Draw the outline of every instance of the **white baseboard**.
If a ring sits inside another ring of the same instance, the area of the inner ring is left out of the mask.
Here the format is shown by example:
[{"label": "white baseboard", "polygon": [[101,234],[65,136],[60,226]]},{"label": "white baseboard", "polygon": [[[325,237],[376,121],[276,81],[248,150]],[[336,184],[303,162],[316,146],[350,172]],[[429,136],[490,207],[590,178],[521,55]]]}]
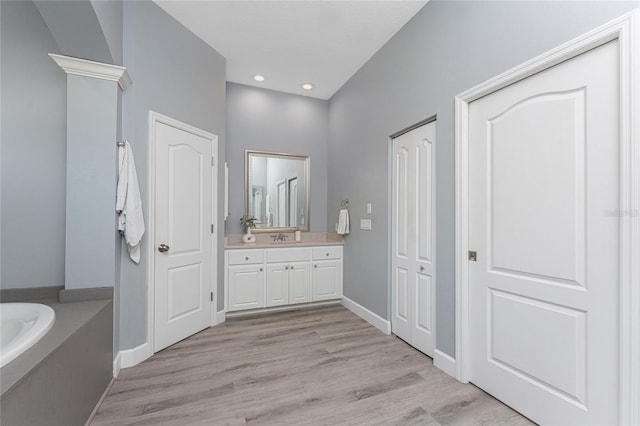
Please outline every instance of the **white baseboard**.
[{"label": "white baseboard", "polygon": [[434,362],[434,366],[446,373],[456,379],[456,363],[455,359],[441,351],[435,349],[433,358]]},{"label": "white baseboard", "polygon": [[114,358],[113,363],[113,378],[117,378],[119,374],[121,367],[121,352],[118,352]]},{"label": "white baseboard", "polygon": [[258,315],[261,314],[273,313],[290,311],[315,308],[323,306],[337,305],[342,302],[338,299],[334,300],[324,301],[279,306],[247,310],[235,311],[228,312],[225,314],[226,318],[238,318]]},{"label": "white baseboard", "polygon": [[218,310],[215,314],[214,321],[214,325],[218,325],[224,323],[226,319],[226,312],[223,310],[219,311]]},{"label": "white baseboard", "polygon": [[342,305],[349,310],[386,334],[389,335],[391,332],[391,322],[383,318],[361,305],[348,298],[343,296],[341,302]]},{"label": "white baseboard", "polygon": [[134,348],[120,351],[121,359],[121,368],[126,368],[134,366],[147,359],[153,354],[147,342],[146,342]]}]

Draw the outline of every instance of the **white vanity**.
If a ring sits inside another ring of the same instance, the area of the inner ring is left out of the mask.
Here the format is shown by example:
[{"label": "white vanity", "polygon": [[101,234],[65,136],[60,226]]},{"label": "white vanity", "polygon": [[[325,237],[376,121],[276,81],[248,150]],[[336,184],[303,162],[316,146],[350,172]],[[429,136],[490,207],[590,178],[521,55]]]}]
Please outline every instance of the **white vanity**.
[{"label": "white vanity", "polygon": [[[342,298],[343,256],[343,237],[336,234],[323,232],[309,232],[309,157],[305,155],[286,154],[247,150],[245,154],[245,214],[241,220],[244,227],[243,219],[250,218],[255,234],[250,237],[237,234],[225,236],[225,312],[241,312],[279,310],[291,306],[296,307],[338,301]],[[302,241],[294,241],[294,231],[302,231]]]},{"label": "white vanity", "polygon": [[343,248],[341,242],[326,240],[300,243],[282,243],[228,244],[225,253],[225,310],[229,312],[278,307],[289,305],[305,304],[342,299],[342,260]]}]

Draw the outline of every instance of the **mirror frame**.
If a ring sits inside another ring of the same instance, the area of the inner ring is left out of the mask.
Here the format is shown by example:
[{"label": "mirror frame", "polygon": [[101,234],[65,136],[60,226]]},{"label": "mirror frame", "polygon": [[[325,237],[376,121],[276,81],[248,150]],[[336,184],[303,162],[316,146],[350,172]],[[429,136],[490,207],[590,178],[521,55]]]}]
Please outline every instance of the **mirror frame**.
[{"label": "mirror frame", "polygon": [[251,156],[285,158],[304,160],[305,188],[305,200],[304,204],[305,208],[304,218],[305,222],[304,226],[290,227],[252,228],[250,232],[255,233],[282,232],[292,232],[296,230],[305,231],[310,231],[310,213],[309,209],[310,203],[310,157],[307,155],[301,155],[285,153],[280,153],[265,151],[249,150],[245,150],[245,215],[250,215],[249,208],[251,202],[250,191],[250,160]]}]

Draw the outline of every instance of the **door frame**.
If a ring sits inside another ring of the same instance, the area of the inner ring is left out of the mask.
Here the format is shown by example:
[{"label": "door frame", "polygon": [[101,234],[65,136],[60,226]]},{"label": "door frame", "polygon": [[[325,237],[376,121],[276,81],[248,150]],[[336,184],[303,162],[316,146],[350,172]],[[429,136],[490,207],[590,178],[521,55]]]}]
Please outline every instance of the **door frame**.
[{"label": "door frame", "polygon": [[212,147],[212,173],[211,177],[212,195],[212,213],[211,222],[214,226],[211,242],[211,285],[210,290],[213,294],[213,301],[206,301],[211,304],[210,326],[216,325],[215,321],[218,297],[217,286],[218,255],[217,245],[219,228],[217,221],[218,217],[218,189],[216,183],[218,179],[218,136],[162,114],[149,110],[149,139],[148,188],[147,204],[149,213],[148,218],[148,246],[147,253],[148,257],[147,272],[147,304],[148,308],[147,317],[147,342],[150,357],[154,354],[155,304],[155,215],[156,161],[156,123],[164,124],[211,141]]},{"label": "door frame", "polygon": [[640,8],[635,10],[499,75],[456,96],[455,103],[455,198],[456,202],[455,216],[456,364],[456,379],[466,384],[470,379],[470,351],[468,259],[469,177],[468,147],[469,141],[468,123],[470,103],[482,97],[613,40],[619,41],[620,90],[620,212],[620,257],[620,332],[619,423],[624,424],[640,424],[640,328],[640,265],[636,262],[640,257]]},{"label": "door frame", "polygon": [[[392,314],[393,310],[393,274],[392,265],[394,229],[393,217],[394,165],[393,148],[394,150],[394,139],[421,127],[437,121],[437,113],[425,119],[420,121],[392,134],[388,138],[388,192],[387,196],[388,202],[388,236],[387,253],[388,278],[387,293],[389,322],[388,325],[389,334],[393,334]],[[434,349],[433,360],[437,363],[436,359],[442,352],[437,349],[437,304],[438,284],[437,273],[438,275],[437,258],[437,189],[437,154],[438,128],[436,122],[436,143],[433,147],[433,183],[432,187],[434,191],[432,195],[433,203],[432,219],[435,224],[432,230],[433,234],[434,248],[433,277],[435,288],[435,297],[432,303],[435,313],[433,321]]]}]

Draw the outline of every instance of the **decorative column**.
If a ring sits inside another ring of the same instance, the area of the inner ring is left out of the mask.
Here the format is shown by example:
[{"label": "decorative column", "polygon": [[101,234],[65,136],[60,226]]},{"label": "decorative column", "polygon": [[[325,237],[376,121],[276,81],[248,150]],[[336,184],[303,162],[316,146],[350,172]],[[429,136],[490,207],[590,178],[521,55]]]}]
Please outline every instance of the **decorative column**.
[{"label": "decorative column", "polygon": [[67,130],[65,283],[65,290],[107,287],[114,287],[117,279],[117,251],[115,200],[117,177],[117,153],[119,90],[125,90],[132,82],[125,68],[51,53],[50,56],[67,74]]}]

